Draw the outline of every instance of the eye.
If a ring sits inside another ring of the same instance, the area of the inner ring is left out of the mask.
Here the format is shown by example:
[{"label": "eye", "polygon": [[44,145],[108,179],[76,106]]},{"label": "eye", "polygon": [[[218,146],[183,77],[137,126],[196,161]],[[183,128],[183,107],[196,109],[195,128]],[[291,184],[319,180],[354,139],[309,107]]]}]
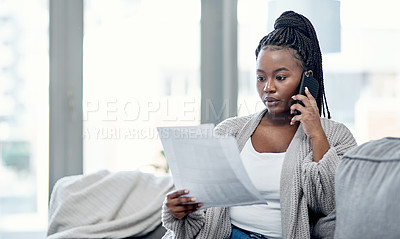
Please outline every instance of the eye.
[{"label": "eye", "polygon": [[261,76],[257,76],[257,80],[261,82],[265,81],[265,77]]},{"label": "eye", "polygon": [[276,80],[281,81],[285,80],[286,78],[286,76],[281,75],[277,75],[276,78]]}]

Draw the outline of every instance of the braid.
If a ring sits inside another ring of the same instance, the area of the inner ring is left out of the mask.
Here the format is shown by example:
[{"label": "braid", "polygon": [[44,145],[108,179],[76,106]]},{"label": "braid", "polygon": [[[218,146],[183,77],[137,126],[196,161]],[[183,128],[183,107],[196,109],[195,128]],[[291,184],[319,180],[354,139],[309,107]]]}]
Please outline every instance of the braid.
[{"label": "braid", "polygon": [[317,36],[314,27],[308,19],[302,15],[291,11],[286,11],[275,21],[274,30],[260,40],[255,52],[257,58],[260,51],[270,45],[293,49],[297,51],[298,56],[294,56],[302,62],[304,70],[313,70],[313,76],[320,84],[318,96],[316,100],[320,115],[322,112],[325,118],[328,113],[328,118],[330,118],[330,114],[326,99],[323,76],[322,63],[322,56]]}]

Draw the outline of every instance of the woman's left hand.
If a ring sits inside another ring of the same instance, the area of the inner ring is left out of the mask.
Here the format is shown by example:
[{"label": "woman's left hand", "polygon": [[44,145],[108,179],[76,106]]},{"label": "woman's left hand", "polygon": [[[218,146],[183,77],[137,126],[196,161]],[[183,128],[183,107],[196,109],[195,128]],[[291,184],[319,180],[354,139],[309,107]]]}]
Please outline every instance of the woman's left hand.
[{"label": "woman's left hand", "polygon": [[300,104],[293,104],[290,109],[292,115],[296,109],[302,114],[294,116],[291,120],[290,124],[292,125],[296,122],[301,122],[304,131],[306,135],[310,138],[312,142],[313,152],[313,157],[314,161],[318,162],[329,149],[329,144],[327,140],[326,136],[321,124],[318,106],[314,98],[307,88],[305,90],[306,96],[298,94],[292,97],[293,100],[299,100],[303,102],[304,106]]},{"label": "woman's left hand", "polygon": [[302,114],[294,116],[291,120],[290,124],[293,125],[298,121],[302,123],[303,129],[307,136],[312,139],[312,138],[317,137],[322,133],[324,134],[321,124],[320,119],[319,110],[316,101],[312,95],[309,91],[306,86],[305,92],[306,96],[299,94],[292,97],[293,100],[299,100],[303,102],[304,106],[300,104],[293,104],[290,109],[291,109],[291,114],[294,114],[294,111],[297,110]]}]

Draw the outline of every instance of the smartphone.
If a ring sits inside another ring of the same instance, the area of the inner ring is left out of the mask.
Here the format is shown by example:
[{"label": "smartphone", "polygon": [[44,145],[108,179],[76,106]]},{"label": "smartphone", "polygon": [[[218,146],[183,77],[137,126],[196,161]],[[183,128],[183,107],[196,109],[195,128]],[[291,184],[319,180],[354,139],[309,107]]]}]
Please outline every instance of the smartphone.
[{"label": "smartphone", "polygon": [[[309,71],[304,71],[302,75],[302,77],[299,88],[298,94],[306,95],[305,92],[305,87],[309,87],[308,88],[313,97],[316,99],[318,98],[319,86],[319,84],[317,80],[313,78]],[[296,110],[295,109],[294,115],[300,115],[301,113],[300,111]],[[298,100],[295,102],[298,103],[304,106],[303,102]]]}]

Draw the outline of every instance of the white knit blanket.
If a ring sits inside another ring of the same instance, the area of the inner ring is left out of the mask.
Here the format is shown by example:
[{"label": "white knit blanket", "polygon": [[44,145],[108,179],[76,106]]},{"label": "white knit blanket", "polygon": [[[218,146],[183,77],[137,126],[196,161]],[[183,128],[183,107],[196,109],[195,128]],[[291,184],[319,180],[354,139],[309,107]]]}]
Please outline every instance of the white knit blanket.
[{"label": "white knit blanket", "polygon": [[161,211],[162,203],[167,193],[173,189],[173,183],[172,178],[168,175],[162,176],[158,176],[138,171],[111,172],[103,170],[92,174],[65,177],[57,181],[51,196],[49,208],[49,221],[47,234],[49,238],[122,238],[134,235],[139,236],[143,235],[155,229],[161,222]]}]

